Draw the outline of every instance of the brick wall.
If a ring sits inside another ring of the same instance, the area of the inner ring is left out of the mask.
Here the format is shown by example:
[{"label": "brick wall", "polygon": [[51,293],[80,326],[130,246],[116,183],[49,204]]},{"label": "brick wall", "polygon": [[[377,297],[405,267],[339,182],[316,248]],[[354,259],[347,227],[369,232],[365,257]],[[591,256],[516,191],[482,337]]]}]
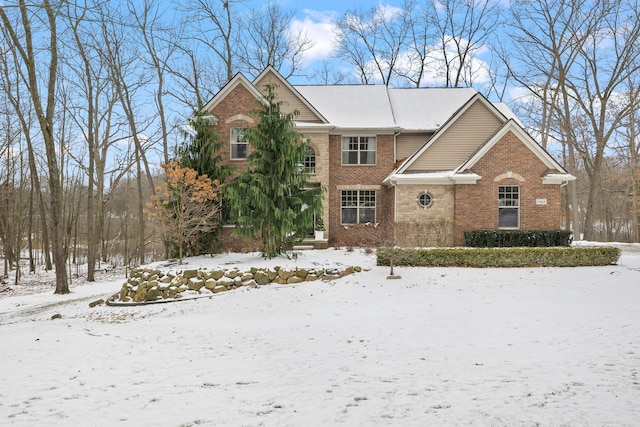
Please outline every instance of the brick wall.
[{"label": "brick wall", "polygon": [[[455,207],[454,216],[455,222],[454,241],[456,245],[464,245],[464,232],[480,229],[498,229],[498,187],[502,185],[518,185],[520,189],[520,230],[552,230],[559,229],[561,225],[561,199],[559,185],[542,185],[542,177],[548,169],[513,133],[509,132],[479,161],[473,166],[473,171],[482,177],[475,185],[455,185]],[[538,205],[535,199],[546,199],[547,205]]]},{"label": "brick wall", "polygon": [[220,138],[221,143],[221,154],[224,164],[231,164],[240,169],[246,168],[246,161],[242,160],[231,160],[230,152],[231,140],[231,129],[239,127],[256,127],[259,118],[253,113],[259,108],[258,102],[248,90],[243,85],[239,85],[214,108],[212,112],[219,120],[217,127],[217,132]]},{"label": "brick wall", "polygon": [[330,244],[346,244],[357,241],[357,229],[346,229],[341,223],[341,190],[376,190],[376,222],[383,222],[392,215],[392,199],[390,199],[390,190],[382,185],[382,182],[393,169],[394,165],[394,135],[376,135],[377,141],[376,165],[342,165],[342,135],[329,135],[329,167],[331,171],[327,195],[329,214],[328,226],[332,231],[329,238]]},{"label": "brick wall", "polygon": [[[307,144],[315,151],[316,157],[316,173],[311,175],[309,178],[309,183],[316,183],[328,189],[329,183],[329,138],[328,133],[307,133],[303,135]],[[327,201],[328,193],[325,193],[323,203],[323,210],[322,214],[324,221],[326,230],[324,234],[325,239],[330,238],[331,232],[331,227],[329,221],[329,209]]]}]

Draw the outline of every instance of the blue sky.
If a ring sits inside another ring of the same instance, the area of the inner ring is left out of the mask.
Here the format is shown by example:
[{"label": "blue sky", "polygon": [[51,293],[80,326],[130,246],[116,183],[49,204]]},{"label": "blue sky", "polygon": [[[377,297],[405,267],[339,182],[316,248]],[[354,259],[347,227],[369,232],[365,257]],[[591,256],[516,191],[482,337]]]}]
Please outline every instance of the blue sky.
[{"label": "blue sky", "polygon": [[[315,45],[305,53],[305,65],[310,65],[324,59],[330,59],[333,49],[332,39],[335,21],[341,17],[346,10],[359,9],[366,10],[380,5],[384,7],[399,7],[403,4],[401,0],[376,1],[356,1],[326,0],[322,1],[306,0],[280,0],[280,5],[285,8],[290,8],[296,10],[296,16],[293,23],[294,27],[301,27],[305,29],[309,37],[313,39]],[[244,4],[249,7],[263,4],[262,0],[252,0]]]},{"label": "blue sky", "polygon": [[[354,9],[365,11],[377,7],[385,9],[387,15],[391,15],[396,11],[402,11],[404,0],[352,1],[326,0],[321,2],[312,0],[279,0],[280,6],[285,9],[291,8],[296,11],[295,17],[292,23],[293,32],[302,29],[314,44],[311,48],[304,53],[301,72],[298,76],[291,77],[290,81],[295,84],[303,84],[307,82],[302,75],[306,74],[311,75],[319,68],[323,60],[329,60],[335,71],[352,76],[354,82],[358,82],[360,77],[352,68],[340,61],[332,60],[334,51],[335,22],[343,17],[345,11]],[[480,87],[490,81],[487,63],[491,54],[487,49],[477,49],[470,61],[470,69],[474,74],[474,86]],[[421,86],[439,87],[445,84],[443,72],[439,65],[439,47],[435,47],[432,57],[433,65],[426,69]],[[251,8],[263,6],[263,2],[259,0],[250,0],[242,3],[243,7]],[[401,55],[397,66],[405,65],[405,69],[409,68],[409,57]]]}]

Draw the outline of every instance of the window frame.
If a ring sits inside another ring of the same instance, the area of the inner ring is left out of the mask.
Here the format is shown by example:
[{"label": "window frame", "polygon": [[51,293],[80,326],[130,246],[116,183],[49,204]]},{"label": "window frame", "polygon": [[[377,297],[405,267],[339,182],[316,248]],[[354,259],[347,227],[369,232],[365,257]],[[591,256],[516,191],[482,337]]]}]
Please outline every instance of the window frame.
[{"label": "window frame", "polygon": [[[420,208],[424,209],[428,209],[432,207],[435,199],[431,193],[427,191],[422,191],[418,196],[416,200],[417,203]],[[428,197],[429,201],[429,203],[425,204],[421,203],[423,202],[423,197]]]},{"label": "window frame", "polygon": [[[230,129],[230,160],[246,160],[249,154],[249,143],[246,139],[246,127],[234,127]],[[245,156],[241,157],[234,156],[234,147],[237,153],[237,147],[242,145],[246,146]],[[237,141],[238,136],[236,132],[242,132],[244,139],[243,141]]]},{"label": "window frame", "polygon": [[[341,141],[341,164],[344,166],[373,166],[377,165],[377,136],[342,136]],[[358,162],[350,162],[352,155]],[[373,162],[368,162],[369,158],[372,154],[373,158]],[[373,145],[373,149],[370,148],[370,144]],[[355,149],[351,149],[353,145],[355,145]],[[364,157],[365,162],[362,161]]]},{"label": "window frame", "polygon": [[[376,224],[377,208],[377,190],[341,190],[340,195],[341,199],[340,204],[340,217],[341,225],[354,225],[371,223],[372,224]],[[354,211],[355,213],[355,221],[351,222],[345,222],[345,210]],[[367,218],[367,214],[373,212],[373,218]]]},{"label": "window frame", "polygon": [[[516,185],[500,185],[498,188],[498,229],[520,229],[520,207],[521,195],[520,186]],[[507,217],[502,214],[515,210],[515,217]],[[515,225],[512,225],[510,219],[515,219]],[[507,225],[503,225],[502,221],[508,221]]]},{"label": "window frame", "polygon": [[316,174],[317,161],[316,161],[317,155],[315,151],[308,143],[305,147],[305,156],[303,160],[302,165],[304,171],[310,174]]}]

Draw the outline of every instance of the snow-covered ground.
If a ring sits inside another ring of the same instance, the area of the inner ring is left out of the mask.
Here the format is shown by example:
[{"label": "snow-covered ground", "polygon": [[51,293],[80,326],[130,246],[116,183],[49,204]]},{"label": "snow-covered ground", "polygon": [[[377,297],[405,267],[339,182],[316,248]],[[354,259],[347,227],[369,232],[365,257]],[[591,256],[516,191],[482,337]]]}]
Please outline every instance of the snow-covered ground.
[{"label": "snow-covered ground", "polygon": [[232,254],[188,259],[189,265],[297,265],[301,267],[359,265],[370,270],[332,282],[236,289],[210,298],[137,307],[89,307],[89,303],[119,291],[123,275],[89,285],[76,285],[68,296],[7,291],[0,296],[0,425],[93,426],[260,426],[418,426],[433,425],[584,426],[640,426],[640,253],[638,246],[625,245],[619,265],[583,268],[464,269],[460,268],[395,268],[402,280],[387,280],[388,268],[375,267],[374,255],[358,250],[304,251],[298,259],[263,261],[258,254]]}]

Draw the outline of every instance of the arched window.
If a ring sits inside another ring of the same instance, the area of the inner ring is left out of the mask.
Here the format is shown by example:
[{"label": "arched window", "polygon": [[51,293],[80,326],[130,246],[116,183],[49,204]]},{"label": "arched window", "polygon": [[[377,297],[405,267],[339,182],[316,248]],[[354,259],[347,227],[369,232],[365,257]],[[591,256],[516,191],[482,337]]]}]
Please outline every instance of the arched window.
[{"label": "arched window", "polygon": [[306,172],[311,174],[315,174],[316,170],[316,154],[312,147],[307,145],[305,148],[305,156],[303,166]]}]

